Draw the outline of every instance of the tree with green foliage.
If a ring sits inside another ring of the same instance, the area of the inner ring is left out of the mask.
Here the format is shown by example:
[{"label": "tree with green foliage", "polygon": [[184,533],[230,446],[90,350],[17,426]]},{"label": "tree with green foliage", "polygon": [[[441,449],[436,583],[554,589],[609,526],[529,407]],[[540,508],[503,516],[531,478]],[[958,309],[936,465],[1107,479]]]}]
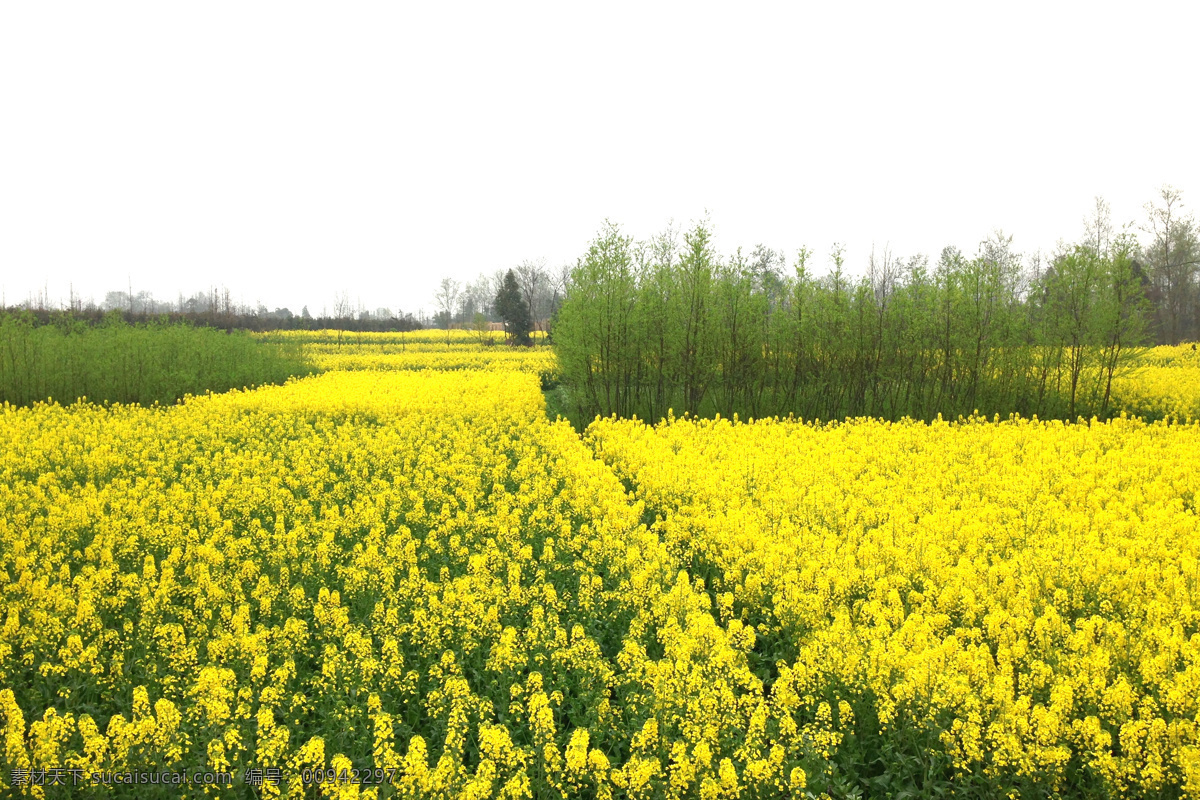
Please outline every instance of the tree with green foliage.
[{"label": "tree with green foliage", "polygon": [[454,319],[454,313],[460,296],[461,288],[458,282],[446,276],[441,281],[435,297],[439,310],[437,316],[438,322],[446,329],[446,343],[449,348],[451,340],[450,332]]},{"label": "tree with green foliage", "polygon": [[713,248],[710,228],[705,221],[683,232],[680,243],[673,230],[640,244],[608,222],[577,263],[556,322],[555,349],[566,395],[578,422],[600,413],[660,419],[671,410],[695,415],[798,416],[828,420],[862,416],[929,419],[979,413],[1067,418],[1112,414],[1112,379],[1126,368],[1144,340],[1146,306],[1133,238],[1105,232],[1058,254],[1047,269],[1026,269],[1009,236],[997,234],[982,242],[974,258],[948,247],[934,266],[921,256],[901,260],[889,251],[873,253],[862,277],[847,274],[843,248],[835,245],[824,277],[809,271],[810,251],[800,250],[791,275],[784,271],[782,259],[765,248],[721,258]]},{"label": "tree with green foliage", "polygon": [[532,344],[530,335],[533,325],[531,313],[519,285],[514,271],[510,269],[506,273],[502,284],[496,296],[494,304],[497,313],[504,323],[506,332],[511,342],[519,345],[528,346]]},{"label": "tree with green foliage", "polygon": [[1200,338],[1200,223],[1185,211],[1181,191],[1170,186],[1163,186],[1159,191],[1159,200],[1146,205],[1147,220],[1143,230],[1152,237],[1142,253],[1156,299],[1154,316],[1157,338],[1161,343],[1174,344]]},{"label": "tree with green foliage", "polygon": [[243,331],[226,332],[219,329],[159,321],[133,325],[124,322],[121,312],[115,311],[93,325],[69,312],[54,314],[43,324],[31,313],[0,312],[0,404],[29,405],[49,399],[66,404],[82,398],[101,403],[171,404],[190,394],[285,382],[290,377],[314,374],[315,369],[305,361],[299,344],[293,341],[267,341]]},{"label": "tree with green foliage", "polygon": [[481,312],[475,312],[472,321],[471,328],[475,333],[478,340],[481,345],[490,344],[487,334],[489,329],[486,316]]}]

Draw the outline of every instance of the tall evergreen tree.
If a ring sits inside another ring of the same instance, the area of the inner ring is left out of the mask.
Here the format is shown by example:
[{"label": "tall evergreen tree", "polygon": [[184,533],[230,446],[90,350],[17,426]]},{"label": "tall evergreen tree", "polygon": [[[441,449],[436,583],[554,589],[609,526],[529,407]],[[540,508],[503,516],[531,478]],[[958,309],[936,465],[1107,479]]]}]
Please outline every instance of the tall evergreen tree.
[{"label": "tall evergreen tree", "polygon": [[496,312],[505,324],[506,331],[511,340],[518,344],[527,346],[531,344],[530,332],[533,326],[531,314],[527,303],[521,291],[514,271],[510,269],[506,273],[494,303]]}]

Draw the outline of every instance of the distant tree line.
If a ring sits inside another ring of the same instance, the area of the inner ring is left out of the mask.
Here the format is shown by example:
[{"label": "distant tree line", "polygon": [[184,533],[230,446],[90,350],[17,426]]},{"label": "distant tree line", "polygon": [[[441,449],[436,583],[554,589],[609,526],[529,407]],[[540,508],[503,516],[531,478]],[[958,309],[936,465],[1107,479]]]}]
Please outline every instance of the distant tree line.
[{"label": "distant tree line", "polygon": [[848,275],[842,247],[834,246],[824,275],[815,273],[812,252],[803,248],[788,266],[784,254],[763,246],[721,258],[713,248],[711,227],[704,221],[679,236],[672,229],[649,241],[637,242],[611,223],[605,226],[573,269],[553,330],[562,379],[575,413],[584,419],[596,413],[657,419],[669,412],[753,416],[788,415],[826,419],[865,415],[889,418],[969,415],[973,412],[1066,418],[1113,413],[1112,382],[1129,365],[1132,349],[1143,344],[1200,338],[1195,221],[1180,212],[1179,192],[1164,188],[1160,202],[1147,207],[1149,242],[1142,246],[1130,228],[1114,232],[1106,204],[1099,200],[1081,242],[1062,246],[1051,257],[1024,259],[1012,250],[1010,237],[993,235],[971,257],[950,246],[935,260],[872,251],[862,276]]},{"label": "distant tree line", "polygon": [[336,296],[332,313],[311,314],[306,305],[298,314],[285,307],[272,310],[261,304],[251,305],[236,302],[228,288],[216,288],[184,297],[182,293],[175,302],[156,299],[150,292],[115,291],[107,292],[103,303],[85,302],[72,294],[66,306],[59,306],[49,301],[44,294],[31,298],[19,306],[0,310],[12,314],[18,314],[34,325],[48,324],[65,317],[85,323],[97,324],[114,318],[130,324],[153,322],[190,323],[198,326],[251,331],[284,330],[339,330],[373,332],[417,330],[425,327],[419,318],[386,308],[371,311],[351,303],[348,293],[340,293]]}]

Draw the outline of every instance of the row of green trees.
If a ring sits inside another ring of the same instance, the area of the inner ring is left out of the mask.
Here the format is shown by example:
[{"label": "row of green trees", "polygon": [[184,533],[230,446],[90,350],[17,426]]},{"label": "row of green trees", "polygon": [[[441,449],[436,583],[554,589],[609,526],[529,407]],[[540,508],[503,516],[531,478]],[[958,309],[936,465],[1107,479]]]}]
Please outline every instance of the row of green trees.
[{"label": "row of green trees", "polygon": [[410,314],[399,315],[388,309],[380,309],[376,312],[361,311],[343,316],[313,316],[307,313],[297,315],[284,308],[269,312],[236,306],[215,309],[155,311],[133,310],[119,307],[109,310],[93,305],[72,306],[65,309],[34,306],[0,307],[0,313],[26,315],[37,324],[54,324],[65,316],[84,324],[101,325],[116,317],[131,325],[151,325],[173,324],[219,328],[227,331],[240,330],[259,332],[286,330],[340,330],[360,332],[386,332],[420,330],[424,326]]},{"label": "row of green trees", "polygon": [[179,401],[183,396],[286,381],[291,376],[312,374],[314,370],[303,360],[298,344],[260,341],[245,332],[162,322],[131,325],[114,313],[97,325],[63,312],[43,321],[28,312],[1,312],[0,317],[0,401],[25,406],[50,399],[67,404],[83,397],[96,402],[163,404]]},{"label": "row of green trees", "polygon": [[783,254],[761,247],[723,259],[714,251],[711,228],[702,222],[684,233],[681,246],[670,232],[640,244],[611,224],[605,226],[572,271],[569,289],[553,329],[563,382],[576,414],[585,419],[596,413],[657,419],[669,412],[763,417],[790,414],[821,420],[866,415],[890,418],[1007,413],[1071,418],[1112,413],[1112,381],[1128,365],[1131,351],[1144,340],[1147,309],[1136,241],[1128,234],[1063,249],[1048,266],[1023,264],[1006,237],[993,236],[971,257],[947,247],[936,261],[873,253],[864,276],[848,276],[842,249],[834,248],[828,273],[817,277],[809,250],[801,250],[787,270]]}]

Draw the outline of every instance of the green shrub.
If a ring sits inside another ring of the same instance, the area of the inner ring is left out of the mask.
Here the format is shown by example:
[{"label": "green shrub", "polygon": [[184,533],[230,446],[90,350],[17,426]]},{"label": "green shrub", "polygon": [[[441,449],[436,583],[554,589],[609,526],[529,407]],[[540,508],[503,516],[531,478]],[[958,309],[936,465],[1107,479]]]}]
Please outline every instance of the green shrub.
[{"label": "green shrub", "polygon": [[95,326],[68,315],[57,315],[47,324],[37,324],[31,315],[4,313],[0,315],[0,401],[22,406],[49,400],[68,403],[84,397],[95,402],[162,404],[175,403],[187,395],[286,381],[291,376],[312,374],[315,370],[304,361],[298,344],[258,341],[245,332],[158,322],[129,325],[113,314]]}]

